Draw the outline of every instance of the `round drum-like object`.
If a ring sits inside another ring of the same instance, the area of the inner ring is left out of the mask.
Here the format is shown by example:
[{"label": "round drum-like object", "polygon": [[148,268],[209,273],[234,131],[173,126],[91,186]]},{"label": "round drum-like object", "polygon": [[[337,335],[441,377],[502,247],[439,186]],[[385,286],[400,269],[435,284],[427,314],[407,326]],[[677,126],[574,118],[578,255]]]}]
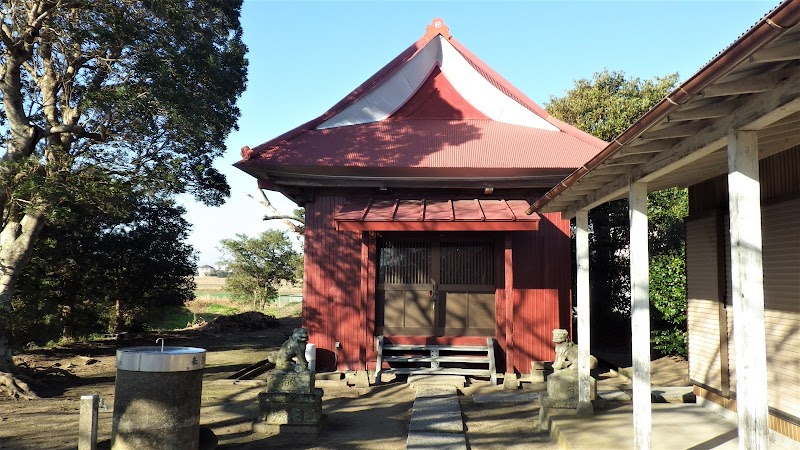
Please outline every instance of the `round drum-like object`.
[{"label": "round drum-like object", "polygon": [[202,386],[202,376],[206,358],[206,349],[188,347],[134,347],[117,350],[117,370],[112,428],[112,450],[198,449],[199,444],[199,422]]}]

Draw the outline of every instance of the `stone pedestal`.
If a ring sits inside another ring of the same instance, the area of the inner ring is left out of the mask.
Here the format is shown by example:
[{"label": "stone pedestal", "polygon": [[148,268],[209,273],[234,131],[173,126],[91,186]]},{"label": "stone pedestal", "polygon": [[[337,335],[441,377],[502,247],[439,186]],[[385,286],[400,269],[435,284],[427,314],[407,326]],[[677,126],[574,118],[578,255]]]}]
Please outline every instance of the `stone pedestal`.
[{"label": "stone pedestal", "polygon": [[562,370],[554,372],[547,377],[547,393],[542,395],[540,399],[541,405],[539,419],[540,427],[544,429],[549,428],[549,419],[554,416],[576,416],[580,417],[593,415],[593,407],[591,401],[596,398],[596,382],[595,378],[590,378],[590,401],[583,405],[579,400],[578,375],[576,370]]},{"label": "stone pedestal", "polygon": [[[548,397],[554,400],[573,400],[577,401],[579,397],[578,384],[578,375],[576,370],[563,370],[555,371],[547,377],[547,391]],[[596,397],[596,380],[590,376],[590,401]]]},{"label": "stone pedestal", "polygon": [[259,404],[259,415],[252,428],[254,432],[267,434],[288,433],[309,433],[316,434],[320,430],[322,418],[322,409],[321,405],[323,390],[314,387],[315,383],[314,372],[287,372],[271,371],[267,374],[265,391],[258,394]]}]

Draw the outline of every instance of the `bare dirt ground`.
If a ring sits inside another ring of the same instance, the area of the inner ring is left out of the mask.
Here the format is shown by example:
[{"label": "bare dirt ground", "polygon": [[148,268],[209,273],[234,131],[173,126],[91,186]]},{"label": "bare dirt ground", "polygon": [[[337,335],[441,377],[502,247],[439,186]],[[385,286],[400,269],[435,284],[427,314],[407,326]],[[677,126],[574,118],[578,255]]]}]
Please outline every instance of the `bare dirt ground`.
[{"label": "bare dirt ground", "polygon": [[[109,448],[110,441],[115,372],[115,351],[118,346],[155,345],[155,337],[164,337],[168,345],[194,346],[208,349],[203,388],[201,424],[210,427],[219,438],[221,448],[238,449],[289,448],[325,449],[404,449],[415,392],[401,382],[367,388],[348,387],[345,382],[322,382],[317,385],[324,389],[323,406],[326,422],[318,437],[257,436],[250,433],[250,425],[258,412],[257,395],[262,387],[252,384],[223,381],[227,376],[265,357],[268,352],[278,347],[299,323],[299,318],[285,318],[276,328],[247,332],[203,332],[195,330],[141,335],[124,342],[112,340],[78,344],[64,348],[35,350],[15,357],[16,364],[36,372],[39,383],[33,386],[42,398],[28,401],[0,400],[0,450],[76,449],[79,402],[80,395],[100,393],[108,409],[100,412],[99,427],[100,448]],[[461,402],[468,444],[471,449],[514,448],[538,448],[550,450],[557,448],[546,434],[534,430],[538,420],[538,403],[510,403],[478,404],[472,401],[472,394],[498,392],[503,389],[480,381],[462,390]],[[653,361],[653,385],[664,386],[685,384],[687,373],[685,361],[668,357]],[[629,389],[630,381],[609,372],[600,375],[600,386]],[[541,390],[545,385],[524,383],[525,390]]]}]

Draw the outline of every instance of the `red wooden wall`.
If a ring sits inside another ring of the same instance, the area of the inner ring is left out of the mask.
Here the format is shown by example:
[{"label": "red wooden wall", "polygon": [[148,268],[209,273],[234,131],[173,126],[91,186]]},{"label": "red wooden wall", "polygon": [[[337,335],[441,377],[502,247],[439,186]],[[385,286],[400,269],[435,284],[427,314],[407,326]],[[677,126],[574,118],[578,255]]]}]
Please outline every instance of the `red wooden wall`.
[{"label": "red wooden wall", "polygon": [[569,221],[560,218],[560,214],[543,214],[538,231],[527,233],[521,232],[513,233],[513,268],[514,306],[510,328],[513,338],[513,350],[506,369],[508,372],[529,373],[531,361],[552,361],[554,357],[552,338],[552,330],[556,328],[565,328],[571,331],[571,255],[570,226]]},{"label": "red wooden wall", "polygon": [[[356,232],[336,232],[332,215],[337,205],[342,203],[344,198],[340,196],[318,196],[314,201],[306,204],[306,218],[303,303],[303,326],[309,330],[309,341],[317,345],[317,370],[333,370],[338,365],[338,370],[364,370],[364,341],[366,312],[363,306],[360,284],[361,276],[361,234]],[[337,350],[334,345],[338,341],[342,346]]]},{"label": "red wooden wall", "polygon": [[[375,369],[374,334],[375,233],[337,232],[332,216],[345,197],[328,194],[306,204],[305,261],[303,323],[310,333],[310,341],[317,345],[317,370],[354,370]],[[571,288],[569,222],[556,214],[544,214],[537,232],[509,232],[498,245],[498,285],[496,301],[497,332],[495,337],[499,345],[499,370],[508,372],[529,373],[531,361],[553,360],[551,332],[554,328],[570,328]],[[422,338],[429,343],[473,344],[486,341],[479,337]],[[394,342],[417,342],[420,338],[408,337],[395,337]],[[340,348],[335,348],[335,342],[340,342]]]}]

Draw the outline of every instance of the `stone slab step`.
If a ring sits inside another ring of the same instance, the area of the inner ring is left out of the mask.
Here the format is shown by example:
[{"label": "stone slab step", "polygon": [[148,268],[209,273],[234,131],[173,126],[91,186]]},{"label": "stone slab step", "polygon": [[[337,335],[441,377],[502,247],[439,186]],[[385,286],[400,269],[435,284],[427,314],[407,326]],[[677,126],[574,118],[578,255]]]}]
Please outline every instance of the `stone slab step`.
[{"label": "stone slab step", "polygon": [[436,387],[432,386],[424,386],[419,389],[412,408],[412,414],[409,426],[410,431],[441,433],[464,433],[464,426],[460,405],[455,388],[451,386]]},{"label": "stone slab step", "polygon": [[[416,398],[433,398],[447,396],[455,396],[459,393],[456,384],[426,384],[424,379],[423,381],[412,386],[416,391]],[[454,378],[462,378],[460,377],[451,377]]]},{"label": "stone slab step", "polygon": [[654,387],[651,388],[651,393],[652,401],[656,403],[696,403],[696,397],[693,391],[693,386],[667,387]]},{"label": "stone slab step", "polygon": [[465,435],[462,433],[457,434],[453,433],[436,433],[430,432],[410,431],[407,440],[407,450],[467,450]]},{"label": "stone slab step", "polygon": [[424,386],[449,386],[454,389],[453,394],[455,394],[455,387],[464,387],[466,383],[465,377],[460,375],[452,375],[442,374],[441,370],[434,374],[428,372],[412,374],[408,379],[407,382],[411,387],[417,389],[419,395],[419,387]]},{"label": "stone slab step", "polygon": [[598,391],[597,395],[601,398],[607,401],[616,402],[629,402],[633,400],[630,394],[624,391],[618,390],[605,390],[603,391]]},{"label": "stone slab step", "polygon": [[474,403],[479,404],[495,404],[500,403],[504,404],[525,403],[531,403],[539,400],[539,392],[515,392],[503,391],[486,394],[474,394],[472,397]]},{"label": "stone slab step", "polygon": [[[696,397],[691,386],[669,387],[657,387],[655,386],[651,388],[651,399],[653,403],[696,403]],[[632,398],[629,392],[618,390],[605,390],[597,392],[599,397],[607,401],[616,402],[631,402]]]}]

